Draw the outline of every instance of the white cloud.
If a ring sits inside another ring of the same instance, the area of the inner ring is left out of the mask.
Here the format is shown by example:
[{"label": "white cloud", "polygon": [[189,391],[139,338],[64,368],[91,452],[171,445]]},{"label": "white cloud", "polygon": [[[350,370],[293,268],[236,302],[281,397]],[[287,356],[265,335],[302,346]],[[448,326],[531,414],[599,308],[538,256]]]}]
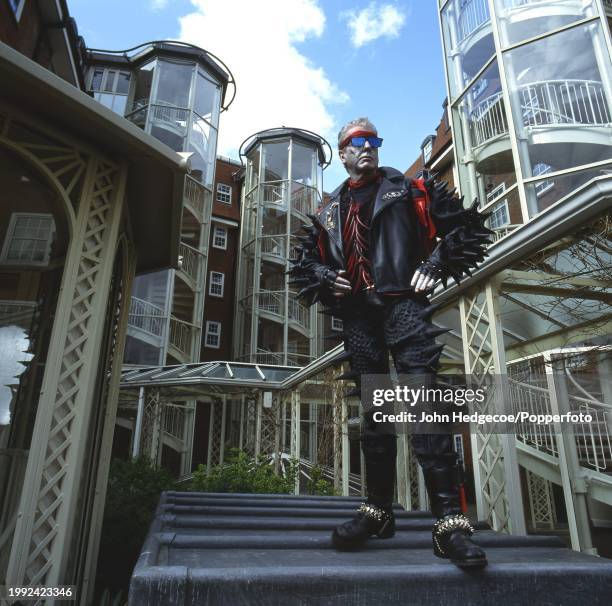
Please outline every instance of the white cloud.
[{"label": "white cloud", "polygon": [[218,153],[235,156],[241,142],[250,135],[258,131],[283,125],[308,129],[328,137],[332,136],[336,127],[330,108],[335,103],[345,103],[349,98],[328,77],[322,68],[315,65],[297,48],[296,44],[322,35],[325,25],[325,16],[316,0],[191,0],[196,10],[180,19],[180,39],[197,45],[215,54],[225,62],[234,74],[237,84],[236,101],[221,115]]},{"label": "white cloud", "polygon": [[358,48],[381,37],[394,38],[399,37],[399,33],[405,22],[406,17],[394,6],[390,4],[379,4],[372,2],[366,8],[359,11],[352,10],[344,12],[342,16],[347,20],[348,27],[351,32],[351,41],[354,46]]},{"label": "white cloud", "polygon": [[167,5],[169,0],[151,0],[151,5],[152,9],[156,11],[163,10]]}]

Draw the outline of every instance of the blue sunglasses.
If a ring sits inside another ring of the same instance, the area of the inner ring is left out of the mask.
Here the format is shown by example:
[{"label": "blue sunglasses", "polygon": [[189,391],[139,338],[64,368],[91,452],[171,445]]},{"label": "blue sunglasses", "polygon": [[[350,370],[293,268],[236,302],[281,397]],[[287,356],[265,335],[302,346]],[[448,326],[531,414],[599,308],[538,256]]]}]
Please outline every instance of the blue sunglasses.
[{"label": "blue sunglasses", "polygon": [[372,148],[380,148],[382,145],[383,139],[375,136],[356,136],[358,137],[353,137],[349,140],[348,144],[354,147],[364,147],[366,140]]}]

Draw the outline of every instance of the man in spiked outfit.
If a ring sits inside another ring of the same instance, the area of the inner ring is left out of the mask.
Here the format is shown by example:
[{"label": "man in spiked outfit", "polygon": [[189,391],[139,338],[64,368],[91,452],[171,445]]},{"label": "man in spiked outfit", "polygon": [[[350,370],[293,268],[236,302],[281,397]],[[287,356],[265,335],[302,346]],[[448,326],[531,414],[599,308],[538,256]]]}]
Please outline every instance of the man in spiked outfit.
[{"label": "man in spiked outfit", "polygon": [[[484,246],[490,233],[483,223],[485,216],[478,213],[476,204],[465,210],[462,201],[442,183],[433,180],[409,179],[395,169],[378,166],[378,149],[382,143],[374,126],[366,117],[346,123],[338,135],[339,156],[349,176],[331,195],[327,203],[313,215],[290,273],[302,288],[298,294],[309,306],[319,301],[343,321],[344,357],[350,363],[350,372],[337,378],[354,380],[357,388],[348,395],[360,394],[362,374],[388,375],[390,351],[398,374],[434,378],[443,346],[435,343],[435,336],[445,331],[429,322],[436,307],[430,305],[425,294],[440,279],[444,285],[450,276],[457,282],[485,257]],[[450,431],[442,428],[438,433],[412,435],[412,446],[423,471],[432,511],[437,520],[433,528],[434,553],[463,567],[486,566],[486,555],[470,538],[473,530],[466,516],[461,512],[456,477],[456,456]],[[362,422],[361,440],[366,469],[367,499],[354,518],[335,529],[332,536],[333,546],[339,550],[359,549],[370,537],[389,538],[396,532],[392,506],[396,473],[396,433],[373,421],[372,411],[365,411]]]}]

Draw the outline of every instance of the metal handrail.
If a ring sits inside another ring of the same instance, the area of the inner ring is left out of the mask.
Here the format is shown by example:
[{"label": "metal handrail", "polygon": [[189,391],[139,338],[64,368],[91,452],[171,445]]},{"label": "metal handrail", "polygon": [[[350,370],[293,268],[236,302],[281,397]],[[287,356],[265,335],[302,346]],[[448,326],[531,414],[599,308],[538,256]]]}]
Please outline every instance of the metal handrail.
[{"label": "metal handrail", "polygon": [[132,296],[130,300],[130,306],[128,318],[128,326],[142,331],[156,337],[162,337],[164,325],[167,316],[164,308],[158,306],[145,300]]},{"label": "metal handrail", "polygon": [[179,256],[180,270],[186,274],[197,284],[200,267],[202,254],[196,249],[182,242],[179,245]]},{"label": "metal handrail", "polygon": [[[612,124],[612,119],[606,100],[603,84],[599,81],[568,79],[529,83],[518,87],[524,127],[547,127],[560,125],[587,126],[606,126]],[[473,145],[478,146],[497,137],[509,133],[502,93],[498,92],[486,98],[473,109],[469,118]]]},{"label": "metal handrail", "polygon": [[[592,398],[568,395],[569,409],[574,412],[592,415],[591,423],[574,423],[574,438],[581,466],[604,472],[612,468],[612,442],[609,406]],[[527,411],[536,414],[552,414],[552,409],[549,388],[535,385],[509,378],[510,395],[514,412]],[[551,425],[537,425],[530,423],[524,424],[518,423],[516,433],[517,439],[539,451],[558,457],[558,452],[554,429]]]},{"label": "metal handrail", "polygon": [[184,192],[184,202],[186,206],[190,206],[196,213],[201,220],[205,217],[205,194],[206,190],[203,185],[189,175],[185,175]]},{"label": "metal handrail", "polygon": [[459,44],[461,43],[484,24],[490,21],[490,17],[487,0],[469,0],[463,6],[457,17],[457,31]]},{"label": "metal handrail", "polygon": [[185,412],[183,407],[180,407],[169,405],[164,406],[164,423],[163,425],[165,433],[181,441],[184,439]]},{"label": "metal handrail", "polygon": [[186,356],[191,356],[191,348],[195,330],[199,330],[198,326],[171,316],[170,321],[170,330],[169,343]]}]

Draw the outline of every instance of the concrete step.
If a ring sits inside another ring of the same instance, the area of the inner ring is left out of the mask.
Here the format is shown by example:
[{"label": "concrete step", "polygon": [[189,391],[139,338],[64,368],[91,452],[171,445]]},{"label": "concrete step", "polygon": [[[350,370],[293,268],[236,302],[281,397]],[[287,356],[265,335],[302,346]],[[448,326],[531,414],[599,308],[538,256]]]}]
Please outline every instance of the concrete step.
[{"label": "concrete step", "polygon": [[405,512],[397,505],[397,534],[391,539],[372,539],[362,551],[341,554],[332,549],[330,537],[332,529],[352,516],[361,499],[280,495],[241,495],[164,492],[132,578],[129,601],[130,606],[162,606],[204,604],[211,606],[386,606],[481,605],[508,606],[609,604],[612,599],[612,561],[567,550],[559,538],[551,536],[509,536],[492,531],[480,523],[473,539],[486,550],[489,564],[486,568],[469,572],[433,555],[431,545],[432,516],[427,512]]}]

